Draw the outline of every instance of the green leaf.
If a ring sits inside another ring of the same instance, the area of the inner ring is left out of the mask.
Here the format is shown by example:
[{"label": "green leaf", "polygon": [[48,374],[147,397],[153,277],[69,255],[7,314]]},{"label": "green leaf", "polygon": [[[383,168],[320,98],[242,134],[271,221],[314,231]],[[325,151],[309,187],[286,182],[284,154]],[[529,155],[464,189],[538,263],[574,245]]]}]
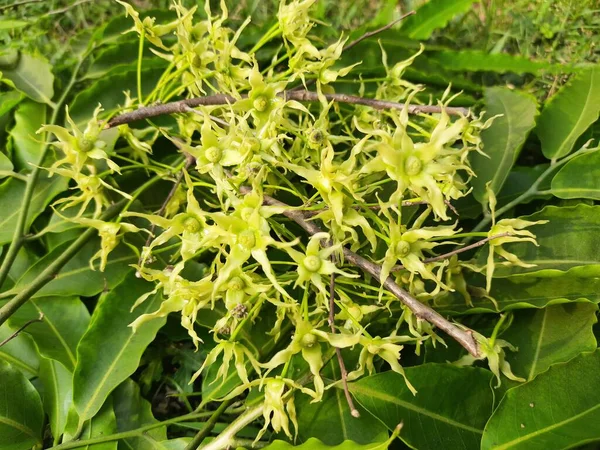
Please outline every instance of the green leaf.
[{"label": "green leaf", "polygon": [[533,381],[509,390],[502,400],[486,426],[481,445],[482,450],[503,450],[507,449],[546,450],[572,448],[583,443],[600,440],[600,390],[594,387],[600,385],[600,350],[584,354],[568,362],[552,366],[548,371],[537,376]]},{"label": "green leaf", "polygon": [[417,394],[413,395],[408,389],[402,376],[394,372],[386,372],[366,377],[350,385],[350,390],[362,406],[392,430],[400,423],[405,422],[400,437],[408,446],[421,450],[434,449],[478,449],[484,426],[492,410],[491,372],[482,369],[469,367],[459,367],[448,364],[435,364],[431,363],[405,369],[407,377],[417,390]]},{"label": "green leaf", "polygon": [[25,27],[29,25],[30,23],[26,21],[10,19],[4,19],[0,20],[0,31],[11,30],[12,30]]},{"label": "green leaf", "polygon": [[[113,410],[112,400],[109,398],[95,416],[83,426],[79,439],[83,440],[106,436],[116,433],[117,429],[116,418],[115,414]],[[64,442],[72,441],[75,431],[79,429],[79,425],[76,411],[70,407],[68,421],[64,437]],[[118,441],[109,441],[85,446],[85,450],[118,450]]]},{"label": "green leaf", "polygon": [[291,450],[295,449],[302,450],[383,450],[387,448],[387,444],[383,444],[379,442],[364,444],[360,444],[353,441],[346,441],[338,445],[331,446],[324,443],[316,438],[311,438],[301,445],[294,445],[284,441],[278,440],[273,441],[272,443],[265,447],[265,450]]},{"label": "green leaf", "polygon": [[[467,277],[467,282],[471,289],[473,306],[468,306],[462,296],[456,292],[435,299],[435,309],[445,314],[482,313],[507,311],[528,308],[542,308],[549,305],[578,302],[584,302],[600,303],[600,278],[579,278],[569,275],[559,277],[547,278],[520,277],[495,279],[492,285],[491,295],[498,305],[498,310],[493,302],[481,294],[485,286],[485,277],[479,276]],[[472,288],[476,286],[480,287],[479,292]]]},{"label": "green leaf", "polygon": [[[44,149],[44,137],[41,135],[36,135],[36,131],[47,122],[46,105],[40,104],[29,100],[21,103],[15,113],[15,124],[10,133],[14,154],[13,159],[18,170],[22,170],[29,172],[33,169],[33,165],[39,164],[40,157]],[[45,172],[40,178],[47,178]]]},{"label": "green leaf", "polygon": [[90,321],[90,314],[80,298],[63,296],[64,297],[46,297],[31,299],[15,312],[9,319],[9,323],[16,327],[22,326],[30,320],[38,318],[41,312],[45,315],[43,321],[30,324],[27,328],[27,333],[31,335],[41,355],[61,363],[70,371],[74,370],[76,363],[76,348]]},{"label": "green leaf", "polygon": [[4,450],[29,450],[33,445],[42,445],[42,438],[43,414],[42,405],[39,395],[35,389],[22,373],[4,361],[0,361],[0,447]]},{"label": "green leaf", "polygon": [[[124,91],[130,91],[132,96],[137,96],[137,72],[135,66],[128,71],[101,78],[95,81],[88,87],[79,92],[75,97],[72,103],[69,111],[71,116],[76,123],[83,126],[87,123],[92,116],[95,108],[101,103],[106,113],[124,105],[125,101]],[[142,89],[143,95],[147,95],[153,90],[164,70],[161,68],[150,68],[142,70]]]},{"label": "green leaf", "polygon": [[13,171],[13,165],[11,161],[4,153],[0,152],[0,178],[3,178],[7,175],[3,175],[2,172],[9,172]]},{"label": "green leaf", "polygon": [[[2,207],[0,210],[0,245],[11,242],[14,236],[14,231],[16,227],[19,213],[22,206],[25,189],[25,182],[12,178],[0,185],[0,203]],[[36,184],[28,211],[26,223],[26,227],[30,227],[34,220],[46,207],[55,196],[67,188],[67,179],[60,177],[56,177],[48,178],[43,176],[38,179]]]},{"label": "green leaf", "polygon": [[[34,294],[34,298],[53,295],[66,296],[76,295],[83,296],[93,296],[120,283],[127,272],[128,266],[137,260],[132,250],[124,245],[117,247],[110,255],[105,271],[92,270],[89,265],[90,258],[99,250],[99,241],[95,239],[84,246],[63,268],[55,278]],[[61,245],[42,258],[23,275],[9,292],[13,294],[18,292],[22,287],[30,284],[58,255],[62,254],[70,242]]]},{"label": "green leaf", "polygon": [[[107,48],[99,53],[88,70],[85,77],[89,79],[103,77],[110,77],[120,73],[137,70],[139,41],[135,40],[136,41],[120,42]],[[142,68],[146,70],[159,67],[164,69],[169,64],[166,60],[159,58],[150,50],[150,46],[145,46],[143,55]]]},{"label": "green leaf", "polygon": [[593,151],[595,152],[580,155],[568,162],[553,178],[551,187],[553,195],[563,199],[580,198],[587,198],[596,200],[600,200],[600,151]]},{"label": "green leaf", "polygon": [[558,159],[569,154],[578,138],[585,132],[588,127],[598,119],[600,110],[600,66],[593,66],[577,73],[547,104],[540,115],[536,132],[540,139],[544,155],[549,159]]},{"label": "green leaf", "polygon": [[40,373],[39,377],[44,389],[43,403],[45,412],[48,414],[50,427],[54,438],[55,445],[59,442],[59,438],[64,432],[67,422],[69,408],[72,403],[72,373],[59,362],[55,360],[45,358],[41,358],[40,365]]},{"label": "green leaf", "polygon": [[445,27],[448,22],[456,15],[467,12],[476,0],[431,0],[418,9],[416,14],[406,19],[402,24],[401,31],[412,39],[425,40],[429,38],[435,30]]},{"label": "green leaf", "polygon": [[525,73],[540,74],[544,72],[551,73],[563,73],[569,69],[569,66],[553,64],[542,61],[533,61],[527,58],[517,55],[513,55],[505,53],[497,53],[493,54],[484,52],[479,50],[462,50],[458,51],[446,50],[440,51],[428,52],[427,57],[439,63],[446,69],[450,71],[493,72],[501,73],[510,72],[520,74]]},{"label": "green leaf", "polygon": [[[128,379],[118,386],[112,394],[113,400],[113,407],[117,422],[117,428],[118,432],[123,432],[138,428],[146,425],[159,423],[154,417],[151,410],[151,404],[140,395],[140,388],[133,380]],[[125,439],[122,447],[131,450],[162,449],[159,442],[167,439],[166,427],[158,427],[144,432],[144,436]]]},{"label": "green leaf", "polygon": [[[22,333],[0,347],[0,361],[5,361],[11,364],[15,368],[19,370],[29,379],[33,378],[38,374],[39,356],[31,339],[26,333]],[[14,333],[18,328],[11,327],[5,324],[0,327],[0,342],[2,342]]]},{"label": "green leaf", "polygon": [[[299,428],[298,441],[303,442],[313,438],[319,439],[326,445],[337,445],[347,441],[353,441],[358,444],[381,443],[388,439],[388,432],[385,426],[359,405],[355,405],[361,414],[360,418],[356,418],[351,415],[349,407],[342,389],[330,389],[325,392],[322,402],[310,403],[312,399],[308,396],[303,394],[297,394],[295,399]],[[333,379],[340,380],[339,367],[336,359],[327,365],[328,374],[323,376],[330,376],[332,371]]]},{"label": "green leaf", "polygon": [[[530,221],[549,220],[547,224],[531,227],[531,231],[536,235],[539,246],[528,243],[514,243],[502,245],[506,250],[517,255],[524,263],[536,265],[533,267],[506,266],[497,265],[493,277],[502,277],[527,274],[539,276],[559,276],[568,271],[573,276],[591,277],[600,275],[600,261],[598,257],[598,250],[600,246],[600,206],[592,206],[581,204],[573,207],[564,207],[548,206],[541,211],[522,218]],[[482,249],[478,254],[478,262],[482,263],[487,257],[487,249]]]},{"label": "green leaf", "polygon": [[502,334],[502,338],[519,348],[518,352],[510,353],[508,360],[515,374],[531,380],[538,374],[548,369],[551,365],[566,361],[586,351],[593,351],[598,347],[592,328],[597,321],[596,314],[598,310],[598,305],[591,303],[574,303],[550,306],[540,310],[525,310],[516,312],[511,327]]},{"label": "green leaf", "polygon": [[9,112],[17,105],[23,100],[24,96],[20,93],[16,91],[11,91],[5,92],[0,93],[0,117]]},{"label": "green leaf", "polygon": [[137,370],[143,352],[167,319],[157,319],[144,323],[135,334],[129,326],[140,314],[156,311],[162,301],[161,295],[153,295],[132,312],[131,309],[137,299],[152,288],[148,283],[136,278],[131,271],[123,282],[107,294],[102,297],[93,314],[91,323],[77,348],[77,364],[74,374],[74,404],[79,415],[80,422],[87,420],[95,415],[113,390]]},{"label": "green leaf", "polygon": [[473,153],[470,158],[472,168],[477,176],[472,180],[473,192],[474,197],[481,203],[487,203],[486,185],[489,181],[493,193],[499,193],[511,170],[528,135],[535,125],[535,120],[538,113],[536,99],[528,95],[502,87],[492,87],[484,90],[486,119],[499,115],[494,121],[491,127],[482,132],[483,148],[488,158],[478,153]]},{"label": "green leaf", "polygon": [[3,77],[9,79],[14,84],[15,88],[33,100],[40,103],[45,103],[49,105],[53,105],[52,98],[54,94],[54,90],[53,86],[54,80],[54,76],[52,72],[52,66],[45,60],[40,57],[31,55],[27,53],[22,53],[15,68],[3,69]]}]

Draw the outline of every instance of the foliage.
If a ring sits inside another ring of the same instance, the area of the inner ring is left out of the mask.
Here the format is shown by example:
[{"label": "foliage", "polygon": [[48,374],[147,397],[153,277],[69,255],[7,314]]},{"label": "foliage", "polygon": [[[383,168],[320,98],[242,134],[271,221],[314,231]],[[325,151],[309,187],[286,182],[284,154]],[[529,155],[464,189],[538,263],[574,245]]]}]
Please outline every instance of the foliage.
[{"label": "foliage", "polygon": [[[492,1],[368,2],[205,2],[55,2],[48,6],[34,0],[1,7],[0,105],[0,447],[10,449],[218,449],[231,448],[382,449],[387,448],[448,449],[571,448],[598,441],[598,261],[600,219],[598,163],[599,71],[593,51],[574,49],[569,33],[594,23],[590,1],[568,8],[560,0],[516,18],[522,1],[507,12]],[[417,12],[392,28],[377,30],[410,8]],[[553,9],[566,12],[562,24],[547,16]],[[508,24],[507,33],[498,39],[497,28]],[[549,44],[556,55],[543,56]],[[468,91],[458,96],[451,86]]]}]

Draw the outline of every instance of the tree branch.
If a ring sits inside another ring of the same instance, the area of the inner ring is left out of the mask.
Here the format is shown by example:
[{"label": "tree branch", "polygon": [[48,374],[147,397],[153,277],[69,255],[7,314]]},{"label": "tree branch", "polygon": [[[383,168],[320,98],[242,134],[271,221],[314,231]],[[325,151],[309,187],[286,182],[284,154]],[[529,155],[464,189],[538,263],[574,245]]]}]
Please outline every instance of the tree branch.
[{"label": "tree branch", "polygon": [[44,318],[44,314],[40,313],[39,317],[35,319],[32,319],[28,321],[17,330],[8,337],[1,342],[0,343],[0,347],[2,347],[3,346],[16,337],[26,328],[30,325],[36,322],[41,322]]},{"label": "tree branch", "polygon": [[[443,260],[448,259],[454,255],[459,254],[478,247],[482,246],[488,242],[495,239],[508,236],[512,234],[507,232],[488,237],[479,241],[475,243],[452,251],[444,254],[429,258],[423,260],[423,263],[429,263]],[[404,269],[404,265],[397,265],[391,268],[392,272],[398,271]]]},{"label": "tree branch", "polygon": [[[471,354],[477,358],[479,355],[478,346],[471,333],[458,327],[446,319],[434,310],[416,299],[396,283],[392,277],[388,277],[382,285],[393,294],[415,314],[419,318],[433,324],[453,338]],[[351,264],[359,268],[364,272],[369,274],[378,281],[380,279],[381,271],[381,267],[375,264],[346,248],[343,248],[343,253],[346,260]],[[295,222],[311,235],[322,232],[321,228],[312,222],[308,220],[303,211],[289,209],[281,213]],[[288,205],[264,194],[263,199],[263,204],[285,207]],[[242,185],[241,192],[246,193],[250,192],[251,188]]]},{"label": "tree branch", "polygon": [[[189,112],[189,108],[200,106],[217,106],[235,104],[239,99],[225,94],[217,94],[208,96],[197,97],[151,106],[141,107],[136,110],[124,113],[108,121],[106,128],[110,128],[124,124],[163,115]],[[407,107],[410,114],[427,113],[441,113],[442,107],[435,105],[408,105],[401,103],[343,94],[323,94],[327,100],[341,103],[362,105],[381,110],[390,109],[397,109],[401,110]],[[281,92],[279,96],[287,100],[293,100],[301,102],[320,102],[317,92],[302,90],[289,90]],[[461,107],[444,107],[447,114],[465,116],[469,114],[469,109]],[[243,94],[239,100],[246,99],[248,94]]]}]

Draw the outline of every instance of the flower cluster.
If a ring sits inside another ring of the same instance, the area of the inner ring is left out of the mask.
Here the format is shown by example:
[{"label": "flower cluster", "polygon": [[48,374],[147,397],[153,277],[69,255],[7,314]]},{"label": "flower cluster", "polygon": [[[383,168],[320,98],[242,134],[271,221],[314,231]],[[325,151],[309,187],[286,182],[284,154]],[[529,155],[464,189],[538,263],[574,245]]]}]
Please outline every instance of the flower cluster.
[{"label": "flower cluster", "polygon": [[[352,381],[383,366],[405,376],[400,360],[404,346],[444,342],[432,327],[381,286],[390,276],[414,297],[425,303],[455,290],[471,302],[463,271],[486,271],[489,291],[496,254],[511,264],[524,264],[501,246],[506,243],[535,240],[531,233],[522,229],[535,223],[518,220],[495,221],[489,236],[504,235],[490,242],[488,261],[482,268],[453,256],[440,257],[441,249],[461,243],[450,203],[468,194],[472,173],[468,154],[482,151],[479,132],[490,124],[469,116],[451,117],[446,109],[453,98],[449,90],[438,100],[438,113],[409,115],[409,104],[418,104],[422,87],[402,80],[403,72],[418,54],[389,68],[386,54],[382,57],[388,78],[374,91],[375,98],[407,103],[403,109],[381,110],[362,105],[340,105],[325,95],[335,93],[335,81],[353,69],[339,64],[345,39],[324,46],[311,37],[310,7],[315,0],[296,0],[281,4],[277,23],[251,48],[237,44],[248,20],[236,31],[227,28],[228,10],[221,1],[221,15],[215,16],[206,0],[204,21],[196,19],[196,10],[175,2],[176,20],[160,25],[152,18],[141,19],[131,5],[120,1],[134,21],[134,29],[158,56],[170,62],[157,89],[143,101],[167,101],[173,95],[225,98],[180,113],[168,128],[138,130],[122,124],[117,131],[125,148],[114,150],[148,166],[152,145],[160,133],[172,141],[188,164],[167,204],[157,212],[140,210],[132,200],[116,222],[104,223],[96,218],[109,202],[107,189],[128,197],[108,178],[120,170],[110,157],[114,144],[102,145],[99,108],[83,133],[66,113],[71,130],[49,125],[41,129],[57,136],[56,148],[64,155],[48,170],[75,180],[81,194],[60,200],[68,206],[83,204],[75,222],[98,229],[103,241],[98,255],[103,271],[109,252],[116,247],[125,232],[138,232],[146,223],[150,237],[140,252],[137,274],[154,285],[154,290],[139,298],[135,306],[157,293],[164,298],[159,310],[139,316],[131,325],[135,330],[145,322],[177,312],[197,348],[202,341],[197,333],[199,318],[211,330],[214,342],[202,344],[208,356],[192,380],[205,375],[208,366],[218,365],[215,381],[236,372],[241,384],[227,395],[232,397],[252,388],[264,397],[264,425],[292,436],[291,425],[297,430],[294,401],[295,392],[302,392],[318,402],[332,385],[321,372],[336,353],[358,356],[347,377]],[[475,335],[495,373],[512,374],[501,349],[509,344]],[[344,249],[350,249],[381,265],[380,278],[361,280],[358,269],[347,264]],[[288,90],[313,82],[318,101],[308,104],[288,99]],[[322,231],[307,235],[289,219],[291,212],[301,216],[306,228],[317,225]],[[258,349],[247,331],[270,335],[269,342]],[[90,201],[96,202],[92,220],[80,217]],[[126,97],[124,108],[131,109],[143,100]],[[193,265],[202,267],[200,274],[187,275]],[[267,63],[261,52],[268,45],[271,55]],[[165,176],[164,166],[151,169]],[[390,313],[397,326],[389,330]]]}]

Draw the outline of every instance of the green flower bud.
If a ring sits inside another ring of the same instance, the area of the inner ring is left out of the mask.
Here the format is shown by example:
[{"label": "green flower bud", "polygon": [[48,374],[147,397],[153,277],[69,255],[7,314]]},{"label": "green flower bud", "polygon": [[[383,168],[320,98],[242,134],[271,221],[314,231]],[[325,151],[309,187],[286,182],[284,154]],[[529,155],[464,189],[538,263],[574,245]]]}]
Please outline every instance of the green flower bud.
[{"label": "green flower bud", "polygon": [[255,109],[260,112],[264,112],[268,110],[270,104],[270,100],[264,95],[259,95],[254,99],[253,104],[254,109]]},{"label": "green flower bud", "polygon": [[406,256],[410,253],[411,249],[411,247],[410,243],[402,240],[396,244],[396,252],[397,256],[401,257],[405,257]]},{"label": "green flower bud", "polygon": [[418,175],[421,171],[423,167],[423,163],[418,157],[414,156],[409,156],[404,163],[404,169],[406,174],[410,176],[414,176]]},{"label": "green flower bud", "polygon": [[314,255],[309,255],[304,258],[303,263],[304,267],[310,272],[314,273],[318,272],[322,265],[322,261],[318,256]]},{"label": "green flower bud", "polygon": [[187,217],[183,219],[182,224],[183,228],[187,231],[191,233],[197,233],[202,227],[200,221],[196,218],[190,215],[187,216]]},{"label": "green flower bud", "polygon": [[256,244],[256,240],[255,233],[251,230],[246,230],[239,235],[237,240],[239,244],[243,247],[248,250],[250,250],[254,248]]},{"label": "green flower bud", "polygon": [[86,153],[94,149],[95,144],[95,140],[91,139],[88,137],[84,136],[83,138],[79,140],[78,144],[79,148],[82,152]]},{"label": "green flower bud", "polygon": [[308,333],[303,336],[302,335],[301,341],[300,343],[303,348],[310,348],[317,344],[318,341],[316,336],[312,333]]},{"label": "green flower bud", "polygon": [[231,279],[228,284],[228,289],[232,291],[239,291],[243,290],[245,286],[245,281],[241,278],[236,276]]},{"label": "green flower bud", "polygon": [[219,147],[214,146],[209,148],[205,151],[205,156],[208,161],[212,163],[217,163],[221,160],[222,156],[222,151]]}]

